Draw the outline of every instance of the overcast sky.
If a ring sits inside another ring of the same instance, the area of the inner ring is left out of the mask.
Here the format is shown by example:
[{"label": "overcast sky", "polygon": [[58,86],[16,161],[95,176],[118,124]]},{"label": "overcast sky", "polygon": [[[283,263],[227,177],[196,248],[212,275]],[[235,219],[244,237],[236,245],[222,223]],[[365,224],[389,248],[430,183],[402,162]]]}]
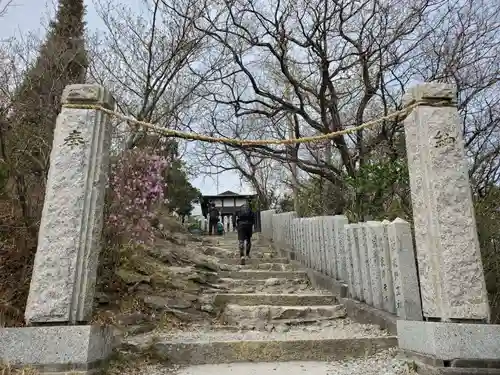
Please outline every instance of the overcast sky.
[{"label": "overcast sky", "polygon": [[[6,38],[17,35],[21,35],[31,31],[39,34],[44,32],[44,25],[47,25],[49,19],[54,13],[56,6],[56,1],[34,0],[13,0],[13,4],[9,9],[7,14],[0,22],[0,40]],[[198,177],[191,182],[205,194],[215,194],[230,190],[244,194],[250,192],[248,186],[241,186],[241,181],[239,176],[235,173],[227,172],[219,176],[218,183],[218,192],[216,180],[209,178]],[[97,15],[92,0],[85,0],[87,7],[86,21],[88,30],[97,30],[102,27],[101,21]],[[139,4],[141,0],[122,0],[122,2],[130,5]],[[0,0],[0,9],[5,1],[7,0]]]}]

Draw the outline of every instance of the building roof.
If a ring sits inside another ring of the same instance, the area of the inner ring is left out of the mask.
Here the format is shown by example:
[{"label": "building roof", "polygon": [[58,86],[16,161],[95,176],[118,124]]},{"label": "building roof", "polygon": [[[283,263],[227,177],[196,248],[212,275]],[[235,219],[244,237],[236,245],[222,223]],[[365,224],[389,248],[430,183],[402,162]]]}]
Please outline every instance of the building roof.
[{"label": "building roof", "polygon": [[254,197],[257,195],[255,194],[241,194],[230,191],[226,191],[216,195],[203,195],[203,197],[211,198],[224,197],[239,197],[241,198]]},{"label": "building roof", "polygon": [[240,194],[230,191],[226,191],[224,192],[217,195],[219,196],[240,196]]}]

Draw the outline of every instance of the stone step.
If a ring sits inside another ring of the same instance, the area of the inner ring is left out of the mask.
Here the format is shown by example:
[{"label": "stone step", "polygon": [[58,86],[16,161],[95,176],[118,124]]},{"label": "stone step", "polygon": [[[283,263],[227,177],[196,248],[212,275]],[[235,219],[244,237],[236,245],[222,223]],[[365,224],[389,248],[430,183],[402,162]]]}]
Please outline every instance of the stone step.
[{"label": "stone step", "polygon": [[219,284],[225,289],[220,292],[237,293],[283,293],[287,294],[302,293],[312,293],[307,291],[313,290],[306,279],[287,279],[283,278],[255,279],[241,279],[223,278],[219,280]]},{"label": "stone step", "polygon": [[[275,253],[266,252],[264,253],[253,253],[251,254],[251,258],[246,260],[256,259],[262,262],[263,260],[268,262],[278,258],[283,258],[281,254]],[[239,263],[240,257],[238,252],[235,252],[226,256],[229,258],[233,258],[238,260]]]},{"label": "stone step", "polygon": [[135,337],[126,339],[121,349],[137,352],[147,351],[156,358],[163,359],[175,364],[187,364],[194,365],[238,362],[277,361],[283,362],[287,361],[314,360],[341,360],[351,358],[369,356],[386,349],[397,346],[397,336],[372,336],[359,332],[357,336],[338,328],[328,327],[313,333],[300,330],[291,330],[285,333],[256,331],[241,332],[185,332],[178,334],[165,334],[161,336],[157,334],[147,337]]},{"label": "stone step", "polygon": [[[258,246],[252,245],[251,250],[251,252],[261,253],[264,252],[276,252],[276,251],[268,246]],[[233,242],[235,243],[220,243],[216,245],[217,247],[228,250],[235,250],[239,248],[239,245],[237,241]]]},{"label": "stone step", "polygon": [[298,279],[302,278],[303,279],[307,279],[307,273],[304,271],[270,271],[248,270],[243,270],[239,271],[219,271],[218,276],[222,278],[243,279],[261,279],[277,278]]},{"label": "stone step", "polygon": [[[180,368],[175,374],[178,375],[209,375],[213,374],[222,375],[233,375],[237,374],[246,375],[304,375],[308,374],[319,375],[343,375],[350,374],[355,375],[366,374],[377,375],[381,374],[386,375],[409,374],[408,365],[403,358],[398,358],[396,349],[390,349],[380,352],[375,355],[364,358],[353,358],[346,362],[342,361],[311,361],[277,362],[247,362],[220,364],[210,364],[189,366]],[[152,373],[155,371],[151,371],[147,373]]]},{"label": "stone step", "polygon": [[333,305],[338,303],[336,296],[325,294],[281,294],[255,293],[247,294],[225,293],[223,294],[215,294],[214,304],[218,305],[235,304],[242,306],[271,305],[276,306],[292,306]]},{"label": "stone step", "polygon": [[286,324],[291,322],[298,325],[302,319],[307,322],[318,320],[323,320],[324,318],[337,319],[346,318],[346,310],[344,306],[340,305],[308,306],[277,306],[271,305],[243,306],[235,304],[228,304],[225,308],[221,317],[223,322],[229,324],[243,325],[254,324],[260,322],[282,323]]},{"label": "stone step", "polygon": [[271,263],[266,261],[264,262],[257,262],[253,264],[247,264],[243,266],[239,266],[241,270],[252,269],[250,270],[281,271],[293,271],[302,269],[298,264],[284,263]]},{"label": "stone step", "polygon": [[[240,258],[236,257],[233,258],[230,257],[226,258],[219,258],[219,262],[223,264],[235,265],[239,265],[240,263]],[[268,259],[264,259],[264,261],[268,264],[288,264],[289,262],[287,258],[270,258]],[[244,267],[249,267],[253,265],[258,265],[262,263],[263,259],[261,258],[251,258],[246,260],[246,266]]]},{"label": "stone step", "polygon": [[[239,250],[234,248],[229,249],[218,246],[210,246],[204,253],[208,255],[213,255],[222,259],[232,259],[231,262],[235,259],[240,260]],[[246,260],[257,259],[262,259],[266,260],[271,261],[275,259],[283,259],[284,257],[278,253],[273,251],[252,251],[250,255],[250,259]]]},{"label": "stone step", "polygon": [[[239,245],[237,241],[233,241],[235,242],[225,243],[219,243],[214,246],[216,246],[223,249],[230,250],[236,250],[240,247],[237,246]],[[251,250],[251,252],[261,253],[262,252],[274,252],[276,251],[272,248],[268,246],[260,246],[252,245]]]},{"label": "stone step", "polygon": [[[277,252],[271,249],[256,249],[252,248],[250,255],[252,257],[266,255],[270,256],[279,257],[279,252]],[[238,246],[234,247],[235,246],[229,247],[218,245],[216,248],[221,250],[225,252],[229,252],[235,256],[235,257],[239,257],[239,253]]]},{"label": "stone step", "polygon": [[317,291],[311,288],[306,285],[296,285],[283,288],[284,287],[253,286],[233,287],[225,289],[214,289],[209,292],[212,294],[221,293],[240,294],[263,293],[270,293],[274,294],[276,293],[290,295],[297,295],[315,293],[313,292]]},{"label": "stone step", "polygon": [[282,285],[292,285],[305,284],[309,285],[308,280],[303,278],[291,278],[293,279],[285,278],[274,278],[252,279],[242,279],[226,278],[220,277],[219,281],[230,286],[258,286],[264,284],[271,286]]}]

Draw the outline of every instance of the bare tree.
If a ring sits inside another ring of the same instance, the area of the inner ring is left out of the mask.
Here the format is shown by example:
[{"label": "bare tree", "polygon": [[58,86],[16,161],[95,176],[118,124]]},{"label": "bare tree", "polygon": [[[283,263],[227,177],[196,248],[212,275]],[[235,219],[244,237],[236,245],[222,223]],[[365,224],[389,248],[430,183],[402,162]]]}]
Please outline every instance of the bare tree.
[{"label": "bare tree", "polygon": [[[194,23],[199,19],[200,11],[194,0],[175,1],[168,5],[175,6],[176,12],[159,0],[144,0],[141,12],[116,2],[102,2],[97,0],[98,11],[107,31],[95,35],[91,48],[93,52],[93,63],[91,67],[91,77],[111,88],[121,110],[137,119],[164,125],[166,127],[179,129],[189,127],[194,118],[194,111],[198,100],[197,91],[201,84],[210,79],[215,66],[219,64],[216,54],[210,52],[211,45],[207,37],[195,27]],[[128,147],[134,147],[144,134],[138,128],[128,140]]]},{"label": "bare tree", "polygon": [[[479,167],[484,161],[488,166],[497,153],[488,134],[496,128],[497,119],[487,119],[477,108],[485,105],[485,98],[497,98],[499,70],[496,57],[499,46],[500,4],[484,1],[462,0],[458,2],[449,0],[364,0],[355,2],[344,0],[274,0],[270,2],[239,0],[220,3],[194,22],[196,27],[226,52],[230,65],[219,71],[219,82],[205,85],[211,101],[219,107],[231,108],[236,118],[259,118],[273,128],[266,135],[282,133],[281,138],[285,139],[283,118],[293,118],[295,137],[329,133],[379,117],[401,108],[401,96],[413,81],[439,80],[456,84],[459,89],[460,108],[464,121],[464,130],[471,157],[486,146],[483,141],[490,140],[488,158],[480,157],[473,165],[472,175],[491,176],[496,175],[490,167]],[[374,152],[384,145],[384,159],[395,160],[401,157],[401,149],[395,140],[402,130],[400,119],[393,119],[368,130],[334,138],[317,148],[295,147],[295,153],[284,147],[253,147],[253,151],[278,160],[295,162],[301,170],[321,176],[337,184],[344,184],[345,176],[354,179],[367,162],[373,162]],[[232,136],[239,132],[229,129],[227,123],[217,125],[223,135]],[[489,99],[487,112],[496,117],[493,100]],[[340,167],[329,159],[335,154],[341,160]],[[365,198],[359,194],[355,199],[359,203]]]},{"label": "bare tree", "polygon": [[[423,32],[404,46],[398,46],[403,38],[414,35],[423,19],[428,18],[433,4],[428,1],[420,1],[408,8],[406,12],[391,12],[391,7],[404,6],[404,0],[384,2],[366,1],[360,3],[322,0],[308,1],[273,1],[266,4],[245,0],[221,4],[218,15],[213,11],[206,12],[203,22],[212,26],[208,29],[198,28],[230,52],[233,61],[232,70],[221,73],[221,83],[231,89],[211,93],[213,101],[233,107],[235,116],[256,115],[274,119],[286,113],[297,114],[300,125],[297,136],[301,136],[305,133],[325,133],[342,129],[347,125],[357,125],[365,120],[382,90],[388,90],[381,85],[384,74],[396,65],[401,66],[407,56],[415,50],[419,42],[427,35]],[[362,163],[367,152],[363,142],[363,133],[359,132],[353,141],[341,135],[332,141],[343,159],[343,166],[349,174],[355,174],[356,163]],[[284,94],[284,86],[269,85],[269,74],[258,69],[265,63],[279,67],[280,79],[292,88],[288,99]],[[248,80],[248,86],[235,87],[235,82]],[[390,60],[386,58],[390,52],[393,56]],[[324,173],[320,166],[316,172]],[[350,144],[355,145],[351,151]]]},{"label": "bare tree", "polygon": [[6,15],[8,11],[8,8],[13,5],[13,0],[0,0],[0,17],[2,17]]}]

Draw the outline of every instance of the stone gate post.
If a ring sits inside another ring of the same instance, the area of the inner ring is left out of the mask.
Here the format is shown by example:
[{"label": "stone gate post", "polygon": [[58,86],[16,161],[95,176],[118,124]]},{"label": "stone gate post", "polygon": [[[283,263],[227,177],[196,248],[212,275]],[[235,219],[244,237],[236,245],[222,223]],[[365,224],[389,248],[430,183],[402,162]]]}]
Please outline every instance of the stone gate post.
[{"label": "stone gate post", "polygon": [[[57,119],[55,130],[43,210],[40,226],[37,250],[25,316],[28,327],[0,329],[0,359],[18,365],[31,365],[49,371],[88,371],[109,355],[112,345],[112,337],[108,328],[90,325],[101,240],[103,220],[104,200],[107,178],[111,140],[111,130],[109,116],[96,109],[80,109],[63,107]],[[65,88],[62,97],[62,104],[100,105],[114,110],[114,102],[107,90],[97,85],[71,85]]]},{"label": "stone gate post", "polygon": [[[486,360],[500,359],[500,346],[495,341],[500,340],[500,326],[489,325],[490,314],[478,238],[461,125],[457,108],[457,93],[454,86],[437,83],[427,83],[413,87],[408,94],[407,103],[420,103],[405,120],[405,129],[416,244],[424,322],[398,320],[398,338],[401,349],[431,358],[442,366],[449,366],[451,362],[459,365],[461,360],[474,361],[475,365]],[[497,340],[491,340],[496,334]]]}]

